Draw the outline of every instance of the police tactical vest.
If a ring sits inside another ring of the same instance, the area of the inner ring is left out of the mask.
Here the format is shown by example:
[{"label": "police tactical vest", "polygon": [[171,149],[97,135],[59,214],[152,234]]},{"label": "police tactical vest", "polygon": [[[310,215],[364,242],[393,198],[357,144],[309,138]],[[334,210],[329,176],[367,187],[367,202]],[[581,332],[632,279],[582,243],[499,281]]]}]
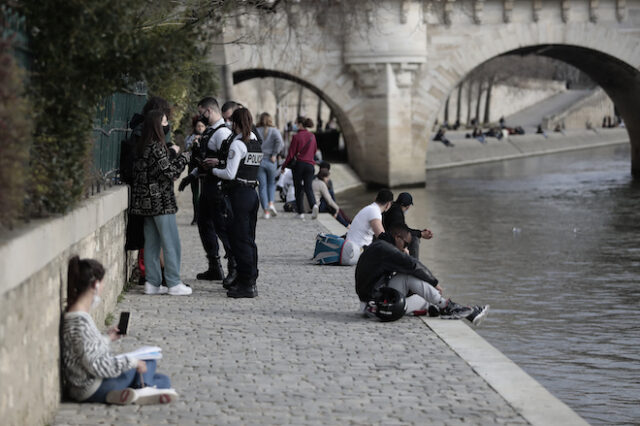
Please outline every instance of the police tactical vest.
[{"label": "police tactical vest", "polygon": [[205,157],[213,158],[217,158],[218,152],[213,150],[209,148],[208,142],[219,129],[226,127],[223,123],[217,127],[214,128],[208,127],[203,134],[202,138],[205,150]]},{"label": "police tactical vest", "polygon": [[[235,179],[237,181],[246,183],[251,182],[257,182],[257,175],[259,166],[263,156],[260,141],[251,139],[247,144],[239,138],[238,142],[246,144],[247,150],[247,155],[241,160]],[[222,167],[222,160],[218,167],[223,169],[226,168],[226,160],[228,156],[231,144],[237,135],[232,135],[223,142],[219,154],[221,158],[224,154],[225,163]]]}]

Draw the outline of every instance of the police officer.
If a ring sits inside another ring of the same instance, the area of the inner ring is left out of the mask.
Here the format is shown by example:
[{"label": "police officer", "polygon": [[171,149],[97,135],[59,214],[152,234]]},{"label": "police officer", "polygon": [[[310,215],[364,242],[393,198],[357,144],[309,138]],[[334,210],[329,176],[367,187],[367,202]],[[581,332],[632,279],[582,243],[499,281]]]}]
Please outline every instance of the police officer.
[{"label": "police officer", "polygon": [[223,120],[217,100],[212,97],[205,97],[198,104],[198,109],[202,119],[208,126],[202,136],[201,146],[205,149],[204,157],[197,168],[186,178],[180,183],[180,191],[192,180],[197,178],[198,174],[203,177],[203,182],[198,217],[198,227],[200,236],[208,261],[208,267],[207,271],[197,274],[196,278],[200,280],[224,280],[224,274],[220,261],[218,237],[222,242],[228,262],[229,272],[228,279],[232,279],[235,273],[235,265],[228,233],[230,211],[224,198],[220,184],[220,180],[212,173],[212,169],[207,159],[217,158],[223,141],[233,135]]},{"label": "police officer", "polygon": [[231,227],[232,238],[231,242],[237,265],[237,278],[229,288],[227,296],[234,298],[252,298],[258,295],[256,284],[258,273],[257,263],[258,257],[257,247],[255,243],[255,233],[259,203],[256,191],[258,170],[262,157],[261,145],[256,136],[251,130],[253,123],[252,116],[247,108],[239,108],[234,111],[231,117],[234,136],[225,140],[220,149],[221,159],[226,152],[226,164],[217,159],[206,159],[206,163],[213,167],[212,174],[223,180],[223,187],[230,200],[233,217]]}]

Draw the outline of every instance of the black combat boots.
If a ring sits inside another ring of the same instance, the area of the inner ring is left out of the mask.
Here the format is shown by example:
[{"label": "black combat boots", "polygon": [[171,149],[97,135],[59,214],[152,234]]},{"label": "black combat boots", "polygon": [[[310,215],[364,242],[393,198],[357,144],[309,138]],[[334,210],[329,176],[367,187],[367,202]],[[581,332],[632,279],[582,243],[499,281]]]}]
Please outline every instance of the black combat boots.
[{"label": "black combat boots", "polygon": [[219,255],[215,257],[209,258],[209,266],[208,270],[202,273],[198,273],[196,277],[199,280],[211,280],[209,281],[218,280],[222,280],[224,277]]},{"label": "black combat boots", "polygon": [[258,296],[258,293],[255,279],[249,279],[237,278],[235,284],[227,291],[227,296],[231,298],[254,298]]},{"label": "black combat boots", "polygon": [[230,289],[234,284],[237,278],[237,272],[236,263],[233,257],[229,257],[227,264],[228,268],[228,272],[227,276],[223,279],[222,284],[225,289]]}]

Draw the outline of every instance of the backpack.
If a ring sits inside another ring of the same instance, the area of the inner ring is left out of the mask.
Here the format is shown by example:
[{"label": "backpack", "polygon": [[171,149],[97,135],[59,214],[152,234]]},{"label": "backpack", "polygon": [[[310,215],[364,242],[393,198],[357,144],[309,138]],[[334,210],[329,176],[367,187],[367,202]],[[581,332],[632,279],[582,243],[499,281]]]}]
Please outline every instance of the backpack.
[{"label": "backpack", "polygon": [[329,265],[337,265],[341,263],[342,251],[345,240],[342,238],[336,235],[324,233],[319,233],[316,237],[316,242],[313,260],[316,264]]},{"label": "backpack", "polygon": [[120,180],[124,183],[131,185],[133,184],[133,166],[136,154],[136,147],[139,134],[135,129],[138,125],[141,125],[144,119],[142,115],[138,114],[134,114],[129,123],[129,128],[134,129],[125,139],[121,141],[120,150],[120,166],[119,168]]}]

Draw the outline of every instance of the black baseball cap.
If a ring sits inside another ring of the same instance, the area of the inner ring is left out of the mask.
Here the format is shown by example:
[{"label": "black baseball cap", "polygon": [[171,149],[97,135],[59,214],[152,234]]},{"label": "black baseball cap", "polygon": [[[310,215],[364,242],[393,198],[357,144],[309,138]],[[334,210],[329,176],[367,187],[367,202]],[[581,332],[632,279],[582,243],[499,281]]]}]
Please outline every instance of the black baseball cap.
[{"label": "black baseball cap", "polygon": [[413,205],[413,201],[412,197],[409,193],[405,192],[401,192],[398,196],[396,200],[397,203],[403,206],[406,206]]}]

